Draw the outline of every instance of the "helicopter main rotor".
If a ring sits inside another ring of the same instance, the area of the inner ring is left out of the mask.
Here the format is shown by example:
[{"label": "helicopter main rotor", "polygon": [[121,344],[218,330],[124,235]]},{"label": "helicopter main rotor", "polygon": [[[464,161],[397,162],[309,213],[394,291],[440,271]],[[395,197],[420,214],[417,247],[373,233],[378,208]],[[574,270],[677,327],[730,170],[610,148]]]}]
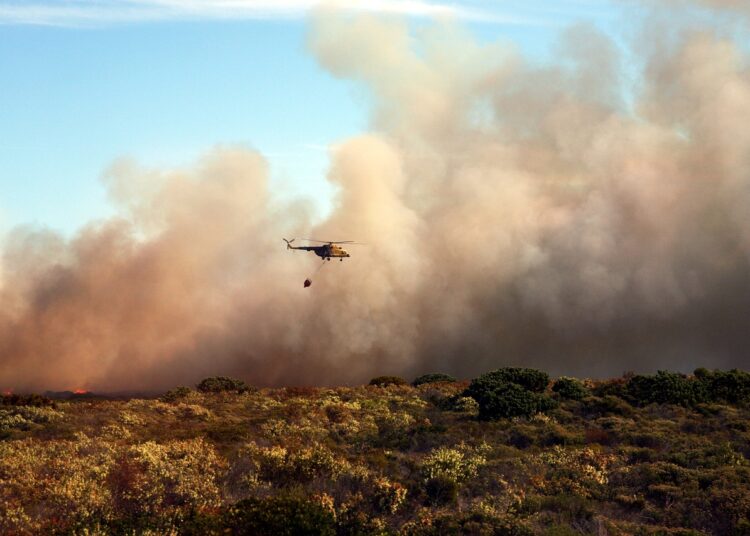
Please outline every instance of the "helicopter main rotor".
[{"label": "helicopter main rotor", "polygon": [[324,241],[313,239],[309,239],[303,238],[299,240],[302,240],[311,242],[315,242],[323,244],[331,244],[329,245],[338,244],[352,244],[363,245],[365,244],[354,241],[348,240],[350,241]]}]

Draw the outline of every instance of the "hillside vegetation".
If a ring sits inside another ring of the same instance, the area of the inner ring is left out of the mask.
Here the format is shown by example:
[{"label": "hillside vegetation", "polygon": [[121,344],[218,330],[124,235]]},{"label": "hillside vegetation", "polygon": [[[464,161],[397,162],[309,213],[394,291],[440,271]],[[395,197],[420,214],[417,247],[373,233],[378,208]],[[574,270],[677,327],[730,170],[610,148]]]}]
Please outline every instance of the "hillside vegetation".
[{"label": "hillside vegetation", "polygon": [[256,389],[229,378],[208,378],[193,388],[180,387],[157,399],[110,400],[94,397],[58,401],[39,396],[4,395],[0,409],[0,534],[283,534],[523,535],[624,534],[750,535],[750,373],[700,370],[689,376],[666,372],[597,381],[549,377],[542,371],[506,367],[463,383],[443,374],[424,375],[409,384],[399,377],[383,376],[362,387]]}]

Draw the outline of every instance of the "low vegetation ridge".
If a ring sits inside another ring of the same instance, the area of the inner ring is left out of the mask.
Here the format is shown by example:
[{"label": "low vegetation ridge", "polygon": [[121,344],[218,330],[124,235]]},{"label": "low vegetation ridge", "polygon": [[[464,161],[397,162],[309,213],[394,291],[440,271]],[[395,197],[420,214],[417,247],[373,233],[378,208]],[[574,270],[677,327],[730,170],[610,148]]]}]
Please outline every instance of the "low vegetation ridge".
[{"label": "low vegetation ridge", "polygon": [[465,382],[440,373],[422,376],[410,383],[396,376],[381,376],[362,387],[257,389],[229,377],[206,378],[194,388],[178,387],[158,399],[107,400],[84,395],[57,401],[41,395],[4,395],[0,407],[0,534],[300,535],[448,535],[701,534],[750,535],[750,373],[697,369],[692,376],[663,371],[653,375],[630,375],[608,380],[551,379],[545,372],[523,368],[501,368]]}]

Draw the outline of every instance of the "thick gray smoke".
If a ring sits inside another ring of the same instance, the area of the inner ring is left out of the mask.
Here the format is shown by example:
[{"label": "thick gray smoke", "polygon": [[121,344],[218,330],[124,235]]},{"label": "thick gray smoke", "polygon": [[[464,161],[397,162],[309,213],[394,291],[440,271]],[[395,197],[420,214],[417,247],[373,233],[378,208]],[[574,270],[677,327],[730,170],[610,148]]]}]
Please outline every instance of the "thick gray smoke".
[{"label": "thick gray smoke", "polygon": [[[106,174],[120,217],[86,227],[69,243],[49,231],[15,229],[4,250],[0,298],[0,387],[18,389],[86,388],[103,390],[165,388],[217,374],[235,375],[257,384],[331,384],[363,381],[376,374],[444,371],[465,377],[502,365],[528,365],[559,373],[594,376],[660,368],[749,366],[750,326],[750,82],[747,51],[729,37],[707,28],[671,29],[630,51],[640,64],[637,83],[622,73],[623,54],[608,38],[585,26],[564,33],[554,66],[537,66],[506,44],[480,44],[455,25],[437,24],[413,34],[403,21],[326,13],[313,20],[309,47],[326,69],[338,76],[363,82],[373,96],[372,133],[342,142],[333,152],[329,178],[339,189],[331,217],[313,227],[306,203],[282,204],[268,191],[266,166],[260,154],[241,148],[216,149],[191,170],[148,171],[128,162],[116,163]],[[320,263],[312,254],[285,251],[281,237],[355,239],[368,245],[351,247],[351,259],[326,264],[306,290],[301,283]]]}]

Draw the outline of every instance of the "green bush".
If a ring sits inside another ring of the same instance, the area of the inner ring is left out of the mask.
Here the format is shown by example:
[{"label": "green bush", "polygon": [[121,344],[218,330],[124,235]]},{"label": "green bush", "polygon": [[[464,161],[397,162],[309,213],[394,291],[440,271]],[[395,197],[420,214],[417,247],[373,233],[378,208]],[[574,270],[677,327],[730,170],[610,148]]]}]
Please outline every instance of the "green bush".
[{"label": "green bush", "polygon": [[707,395],[707,400],[713,402],[720,402],[732,404],[741,404],[750,402],[750,373],[734,369],[727,371],[709,371],[705,369],[697,369],[694,373],[697,382],[702,385]]},{"label": "green bush", "polygon": [[424,384],[434,383],[441,382],[454,382],[457,380],[455,378],[449,375],[441,373],[431,373],[433,374],[428,374],[417,377],[412,383],[413,386],[418,386]]},{"label": "green bush", "polygon": [[704,367],[700,367],[696,369],[695,369],[693,374],[696,378],[701,379],[705,378],[711,375],[713,373],[712,372]]},{"label": "green bush", "polygon": [[567,525],[558,525],[560,524],[547,527],[543,533],[544,536],[577,536],[581,533]]},{"label": "green bush", "polygon": [[555,512],[564,520],[570,522],[576,522],[587,521],[593,518],[595,513],[594,506],[590,501],[583,497],[569,494],[558,494],[560,495],[547,496],[541,497],[541,510]]},{"label": "green bush", "polygon": [[178,400],[182,399],[188,396],[192,391],[189,387],[182,386],[170,390],[162,396],[162,401],[167,402],[174,402]]},{"label": "green bush", "polygon": [[482,376],[498,381],[517,384],[527,390],[539,393],[544,392],[550,380],[549,375],[545,372],[530,368],[510,367],[505,367],[487,373]]},{"label": "green bush", "polygon": [[406,385],[407,381],[403,378],[398,376],[377,376],[379,377],[372,378],[369,383],[370,386],[374,386],[383,387],[391,385]]},{"label": "green bush", "polygon": [[[524,521],[479,509],[466,512],[446,512],[428,521],[417,524],[408,524],[398,533],[407,536],[432,536],[455,535],[482,535],[505,536],[532,536],[535,532]],[[377,534],[390,534],[381,531]]]},{"label": "green bush", "polygon": [[588,397],[583,400],[583,405],[585,414],[590,417],[599,416],[615,415],[622,416],[629,416],[633,414],[634,409],[625,399],[612,395],[607,395],[602,398],[596,396]]},{"label": "green bush", "polygon": [[627,395],[626,388],[629,376],[626,377],[597,381],[592,389],[592,395],[603,398],[605,397],[612,396],[621,398],[625,398]]},{"label": "green bush", "polygon": [[242,393],[250,391],[251,389],[244,381],[232,378],[220,376],[206,378],[196,385],[198,391],[205,393],[231,392]]},{"label": "green bush", "polygon": [[[228,534],[230,529],[225,526],[226,518],[225,520],[224,511],[214,512],[209,512],[193,511],[188,514],[180,524],[179,531],[180,536],[219,536],[223,534]],[[120,530],[111,531],[114,534],[138,534],[139,531],[132,529],[123,531],[124,527],[112,527]],[[143,533],[149,533],[144,530]]]},{"label": "green bush", "polygon": [[525,449],[533,445],[535,441],[535,437],[531,431],[517,427],[514,427],[510,432],[508,438],[508,443],[518,449]]},{"label": "green bush", "polygon": [[584,435],[571,432],[564,427],[557,425],[552,425],[542,434],[539,441],[542,446],[567,445],[574,445],[584,443],[585,439]]},{"label": "green bush", "polygon": [[425,489],[428,499],[428,504],[440,506],[447,505],[451,505],[457,503],[458,491],[458,483],[453,479],[442,476],[437,476],[426,481]]},{"label": "green bush", "polygon": [[336,532],[336,525],[333,512],[325,508],[320,504],[296,495],[282,495],[262,498],[248,498],[237,503],[228,511],[226,526],[231,529],[231,534],[238,536],[295,536],[299,535],[318,536],[334,536]]},{"label": "green bush", "polygon": [[488,373],[473,380],[464,393],[464,395],[475,399],[479,406],[479,419],[484,420],[492,420],[515,417],[530,417],[537,413],[547,411],[556,407],[556,402],[547,396],[531,391],[518,384],[502,380],[500,375],[493,373]]},{"label": "green bush", "polygon": [[705,383],[692,378],[689,378],[682,374],[665,371],[658,371],[656,375],[636,375],[629,380],[626,386],[626,394],[635,404],[643,406],[653,403],[664,404],[672,404],[686,406],[691,406],[706,401],[708,394]]},{"label": "green bush", "polygon": [[562,399],[581,400],[590,394],[589,390],[577,379],[566,377],[561,377],[552,385],[552,391],[558,394]]}]

